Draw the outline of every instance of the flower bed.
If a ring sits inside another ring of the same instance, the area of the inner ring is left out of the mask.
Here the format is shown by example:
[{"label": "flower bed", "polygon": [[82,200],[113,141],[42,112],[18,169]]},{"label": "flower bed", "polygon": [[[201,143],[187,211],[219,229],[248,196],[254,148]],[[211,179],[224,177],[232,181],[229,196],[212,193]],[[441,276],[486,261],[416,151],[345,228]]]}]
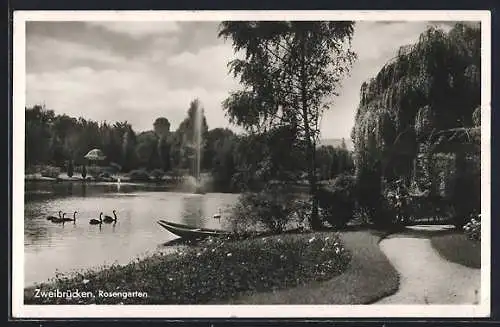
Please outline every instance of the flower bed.
[{"label": "flower bed", "polygon": [[[95,271],[76,273],[70,276],[60,275],[48,283],[25,289],[25,304],[32,304],[170,304],[199,304],[216,301],[223,301],[238,295],[287,288],[306,284],[313,281],[326,280],[338,275],[347,267],[351,257],[336,234],[331,233],[319,234],[293,234],[235,241],[211,239],[198,246],[181,249],[170,255],[155,254],[145,259],[135,261],[125,266],[114,265]],[[35,288],[43,290],[59,290],[77,289],[81,292],[89,291],[97,296],[88,298],[34,298]],[[97,297],[98,290],[113,291],[147,292],[147,297],[131,298]]]}]

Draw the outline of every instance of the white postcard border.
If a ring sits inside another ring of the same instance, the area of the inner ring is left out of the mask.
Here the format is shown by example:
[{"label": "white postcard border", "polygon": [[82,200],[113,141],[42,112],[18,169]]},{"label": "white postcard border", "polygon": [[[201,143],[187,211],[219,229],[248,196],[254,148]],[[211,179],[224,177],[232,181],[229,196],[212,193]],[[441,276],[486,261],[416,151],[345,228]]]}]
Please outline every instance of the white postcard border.
[{"label": "white postcard border", "polygon": [[[311,318],[315,317],[346,318],[371,317],[376,318],[399,317],[487,317],[490,313],[490,260],[491,256],[490,227],[490,164],[491,60],[491,16],[489,11],[442,11],[437,11],[125,11],[15,11],[13,27],[13,120],[12,233],[12,314],[14,318],[73,318],[77,317],[116,318],[232,318],[236,317],[255,318]],[[24,183],[25,91],[26,87],[25,54],[26,21],[192,21],[249,20],[292,20],[418,21],[480,21],[482,38],[481,77],[482,88],[481,93],[481,152],[482,192],[481,196],[482,210],[481,252],[482,260],[480,304],[476,305],[303,305],[215,305],[81,305],[23,305],[24,283]]]}]

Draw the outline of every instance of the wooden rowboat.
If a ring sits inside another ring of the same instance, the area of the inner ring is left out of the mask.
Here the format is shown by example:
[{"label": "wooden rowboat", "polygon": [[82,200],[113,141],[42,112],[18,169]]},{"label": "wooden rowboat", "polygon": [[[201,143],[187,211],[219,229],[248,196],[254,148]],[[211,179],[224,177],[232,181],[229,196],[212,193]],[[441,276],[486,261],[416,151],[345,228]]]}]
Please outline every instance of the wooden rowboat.
[{"label": "wooden rowboat", "polygon": [[170,222],[163,220],[159,220],[157,223],[162,227],[166,229],[172,233],[182,238],[193,239],[197,239],[209,237],[219,237],[228,236],[232,234],[227,231],[218,230],[214,229],[202,228]]}]

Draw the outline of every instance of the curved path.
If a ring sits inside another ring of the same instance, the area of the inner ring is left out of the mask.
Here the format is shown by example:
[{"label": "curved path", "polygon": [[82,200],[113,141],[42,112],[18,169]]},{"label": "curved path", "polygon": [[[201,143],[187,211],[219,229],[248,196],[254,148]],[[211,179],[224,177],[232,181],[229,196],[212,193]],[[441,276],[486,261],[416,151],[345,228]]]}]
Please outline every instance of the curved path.
[{"label": "curved path", "polygon": [[400,274],[400,288],[396,293],[377,302],[377,304],[475,304],[479,301],[480,279],[480,269],[473,269],[445,260],[434,250],[429,239],[403,234],[396,234],[380,242],[380,247]]}]

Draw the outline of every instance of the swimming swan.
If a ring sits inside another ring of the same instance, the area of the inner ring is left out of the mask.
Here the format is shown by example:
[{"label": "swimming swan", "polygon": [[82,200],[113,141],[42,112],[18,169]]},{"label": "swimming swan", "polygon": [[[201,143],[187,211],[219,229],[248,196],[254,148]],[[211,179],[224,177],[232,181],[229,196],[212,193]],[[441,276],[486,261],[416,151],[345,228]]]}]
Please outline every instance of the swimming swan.
[{"label": "swimming swan", "polygon": [[101,211],[99,218],[99,220],[95,219],[91,219],[89,223],[93,225],[102,224],[102,220],[103,222],[102,217],[103,213]]},{"label": "swimming swan", "polygon": [[114,218],[110,216],[105,215],[103,221],[105,223],[109,223],[118,221],[117,220],[116,212],[114,209],[113,212]]},{"label": "swimming swan", "polygon": [[73,215],[73,218],[62,218],[62,219],[64,222],[69,221],[77,222],[76,221],[76,217],[77,211],[75,211]]},{"label": "swimming swan", "polygon": [[63,213],[61,218],[53,218],[51,221],[51,222],[56,223],[64,223],[66,218],[65,217],[66,213]]},{"label": "swimming swan", "polygon": [[62,211],[59,211],[58,214],[59,217],[53,216],[48,216],[46,219],[51,221],[55,219],[58,220],[56,219],[61,219],[62,217],[61,218]]}]

